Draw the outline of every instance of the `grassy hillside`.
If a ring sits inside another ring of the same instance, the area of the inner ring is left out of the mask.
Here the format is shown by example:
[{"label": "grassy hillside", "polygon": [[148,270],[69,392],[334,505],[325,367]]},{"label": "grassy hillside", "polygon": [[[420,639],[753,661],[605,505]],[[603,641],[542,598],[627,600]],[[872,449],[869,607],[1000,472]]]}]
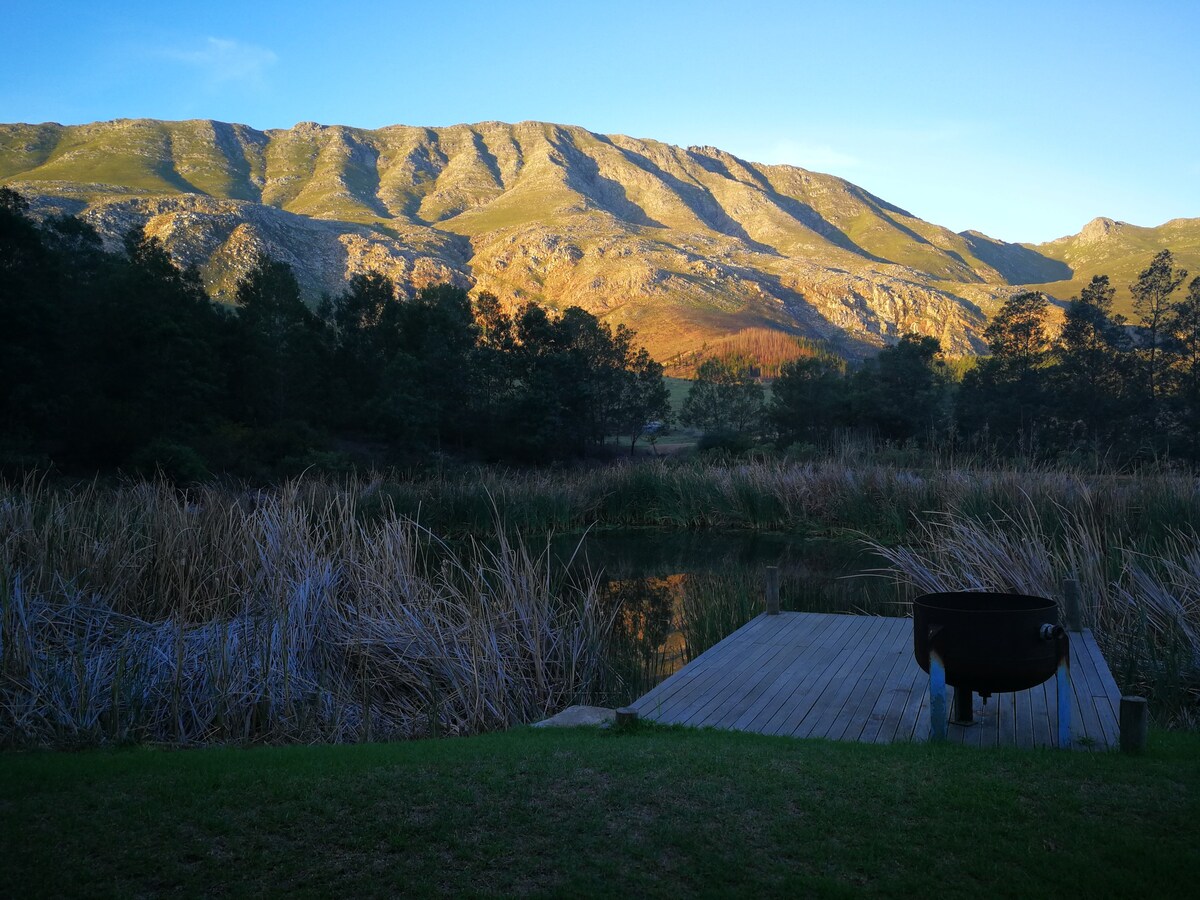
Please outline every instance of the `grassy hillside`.
[{"label": "grassy hillside", "polygon": [[1079,234],[1058,239],[1034,248],[1046,256],[1060,260],[1073,271],[1070,278],[1035,285],[1062,299],[1073,297],[1096,275],[1106,274],[1117,291],[1113,309],[1133,319],[1132,296],[1128,287],[1161,249],[1170,249],[1175,257],[1176,266],[1186,268],[1193,276],[1200,275],[1200,219],[1176,219],[1156,227],[1142,227],[1102,218],[1091,221]]}]

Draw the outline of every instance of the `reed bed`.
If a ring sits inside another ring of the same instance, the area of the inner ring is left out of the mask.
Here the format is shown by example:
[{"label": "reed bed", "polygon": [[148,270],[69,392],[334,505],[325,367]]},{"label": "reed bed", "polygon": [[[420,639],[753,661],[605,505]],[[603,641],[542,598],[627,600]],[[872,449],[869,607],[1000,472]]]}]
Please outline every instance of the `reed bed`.
[{"label": "reed bed", "polygon": [[573,470],[514,471],[491,469],[470,470],[434,477],[410,479],[377,478],[374,489],[363,494],[358,513],[368,517],[385,505],[415,517],[442,534],[490,533],[495,507],[503,509],[508,526],[519,531],[571,531],[593,526],[676,528],[680,529],[857,530],[889,543],[901,540],[931,511],[952,510],[982,520],[1034,505],[1046,529],[1056,533],[1066,526],[1071,514],[1086,507],[1102,526],[1124,526],[1159,543],[1175,532],[1200,529],[1200,482],[1190,474],[1162,471],[1137,474],[1083,473],[1065,469],[909,468],[875,464],[850,464],[832,458],[821,462],[761,461],[729,466],[667,460]]},{"label": "reed bed", "polygon": [[498,527],[492,540],[473,539],[449,545],[384,503],[368,520],[354,513],[373,485],[291,481],[275,491],[247,493],[208,487],[181,495],[160,482],[60,490],[29,478],[21,483],[0,485],[0,742],[9,745],[65,746],[142,741],[181,744],[257,741],[346,741],[478,732],[535,720],[589,696],[603,673],[602,654],[610,622],[599,608],[595,580],[574,576]]},{"label": "reed bed", "polygon": [[1070,509],[1057,509],[1048,521],[1037,502],[1029,497],[1023,507],[1003,516],[981,518],[951,511],[928,518],[916,525],[910,543],[896,547],[869,540],[870,548],[890,563],[889,574],[916,592],[963,590],[994,590],[1063,599],[1065,582],[1073,579],[1080,587],[1084,625],[1091,627],[1123,691],[1150,696],[1156,712],[1164,722],[1196,726],[1200,709],[1200,535],[1192,528],[1151,535],[1117,519],[1100,503],[1082,503]]}]

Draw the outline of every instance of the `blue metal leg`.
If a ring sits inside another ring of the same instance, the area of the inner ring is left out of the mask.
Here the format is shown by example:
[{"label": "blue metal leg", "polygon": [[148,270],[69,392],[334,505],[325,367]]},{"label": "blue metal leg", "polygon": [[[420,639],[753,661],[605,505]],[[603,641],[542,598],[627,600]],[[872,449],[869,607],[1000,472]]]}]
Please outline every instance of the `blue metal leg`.
[{"label": "blue metal leg", "polygon": [[930,740],[944,740],[947,736],[947,715],[945,669],[942,661],[936,652],[931,652],[929,669],[930,679]]},{"label": "blue metal leg", "polygon": [[1072,701],[1073,696],[1069,660],[1069,651],[1060,660],[1056,675],[1057,697],[1057,708],[1058,746],[1063,749],[1070,748],[1072,740],[1071,735]]}]

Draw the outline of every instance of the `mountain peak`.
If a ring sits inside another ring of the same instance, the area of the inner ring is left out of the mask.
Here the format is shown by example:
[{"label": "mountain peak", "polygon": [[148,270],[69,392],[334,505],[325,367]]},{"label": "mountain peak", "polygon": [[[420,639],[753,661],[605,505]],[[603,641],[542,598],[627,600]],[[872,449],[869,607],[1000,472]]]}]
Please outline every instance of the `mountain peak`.
[{"label": "mountain peak", "polygon": [[1106,240],[1111,236],[1127,227],[1127,223],[1104,217],[1097,217],[1087,223],[1079,233],[1078,238],[1081,243],[1095,243]]}]

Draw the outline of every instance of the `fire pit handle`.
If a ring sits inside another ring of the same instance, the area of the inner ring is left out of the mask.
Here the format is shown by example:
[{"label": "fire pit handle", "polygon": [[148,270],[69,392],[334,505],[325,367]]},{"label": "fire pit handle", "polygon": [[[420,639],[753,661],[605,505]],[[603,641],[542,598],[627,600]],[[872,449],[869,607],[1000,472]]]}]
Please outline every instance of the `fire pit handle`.
[{"label": "fire pit handle", "polygon": [[1042,640],[1056,640],[1060,638],[1066,633],[1062,626],[1057,624],[1046,623],[1040,626],[1039,634]]}]

